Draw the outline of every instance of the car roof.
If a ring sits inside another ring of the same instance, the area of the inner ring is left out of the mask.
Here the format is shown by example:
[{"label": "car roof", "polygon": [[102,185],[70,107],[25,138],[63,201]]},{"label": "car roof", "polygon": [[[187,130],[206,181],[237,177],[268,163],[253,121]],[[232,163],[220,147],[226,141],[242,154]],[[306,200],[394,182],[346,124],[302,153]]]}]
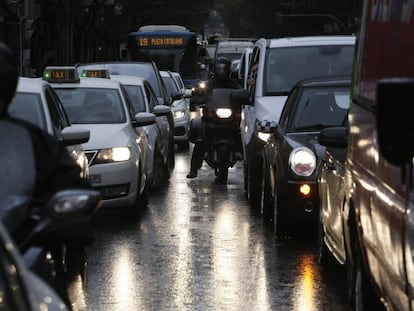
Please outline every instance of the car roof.
[{"label": "car roof", "polygon": [[105,89],[109,88],[116,89],[120,88],[120,83],[119,81],[103,78],[94,78],[84,77],[86,78],[81,77],[79,82],[59,83],[54,83],[56,82],[51,83],[52,86],[61,88],[62,87],[66,87],[70,88],[77,87],[86,87],[101,88],[105,88]]},{"label": "car roof", "polygon": [[20,92],[22,91],[27,92],[37,93],[45,86],[50,84],[46,81],[45,81],[40,78],[18,77],[17,91]]},{"label": "car roof", "polygon": [[323,45],[338,44],[355,44],[356,37],[353,35],[344,35],[342,36],[337,35],[333,36],[315,36],[293,37],[278,38],[268,39],[263,38],[259,40],[266,40],[266,45],[270,48],[284,47],[305,46]]},{"label": "car roof", "polygon": [[141,77],[136,76],[122,75],[111,75],[111,79],[121,82],[123,84],[133,84],[144,85],[144,81],[146,81],[146,79]]}]

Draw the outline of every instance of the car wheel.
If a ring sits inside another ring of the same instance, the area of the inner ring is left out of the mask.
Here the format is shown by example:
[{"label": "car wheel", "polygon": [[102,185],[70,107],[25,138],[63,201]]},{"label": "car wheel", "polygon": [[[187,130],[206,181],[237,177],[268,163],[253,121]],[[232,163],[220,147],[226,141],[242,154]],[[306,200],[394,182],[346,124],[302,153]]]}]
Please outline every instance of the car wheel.
[{"label": "car wheel", "polygon": [[164,176],[166,172],[166,166],[168,165],[164,165],[164,161],[160,153],[158,151],[154,153],[154,158],[153,165],[154,165],[153,172],[153,177],[151,185],[151,189],[156,189],[160,187],[163,182],[165,178]]},{"label": "car wheel", "polygon": [[185,141],[187,142],[183,142],[177,143],[178,150],[182,151],[186,151],[189,150],[190,144],[189,146],[189,141]]},{"label": "car wheel", "polygon": [[248,181],[249,199],[251,206],[255,209],[260,211],[260,203],[261,197],[260,199],[261,191],[261,184],[262,172],[258,170],[255,171],[252,167],[251,163],[248,168]]},{"label": "car wheel", "polygon": [[274,190],[275,188],[273,199],[273,222],[274,236],[279,239],[283,238],[286,236],[287,232],[287,227],[290,225],[287,223],[287,219],[284,218],[282,213],[280,212],[281,206],[280,197],[279,199],[277,184],[276,184]]}]

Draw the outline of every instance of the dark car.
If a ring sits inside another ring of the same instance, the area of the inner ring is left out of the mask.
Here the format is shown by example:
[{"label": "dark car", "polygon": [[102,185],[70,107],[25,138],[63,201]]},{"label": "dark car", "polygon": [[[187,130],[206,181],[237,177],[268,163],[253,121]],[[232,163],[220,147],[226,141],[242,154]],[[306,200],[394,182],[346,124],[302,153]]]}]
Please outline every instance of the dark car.
[{"label": "dark car", "polygon": [[[82,76],[82,72],[87,69],[107,69],[110,75],[122,75],[137,76],[145,79],[149,82],[155,93],[160,104],[163,105],[171,106],[173,101],[171,97],[168,93],[163,80],[157,67],[155,62],[140,62],[137,61],[133,62],[107,62],[85,63],[79,63],[76,65],[79,75]],[[170,130],[170,143],[168,163],[170,172],[172,171],[175,165],[174,140],[174,132]],[[174,121],[172,111],[168,116],[170,127],[172,130],[174,127]]]},{"label": "dark car", "polygon": [[257,124],[259,132],[270,135],[263,150],[263,172],[260,211],[265,219],[273,220],[275,236],[295,233],[291,231],[303,225],[312,225],[317,223],[319,212],[318,176],[325,148],[318,143],[318,134],[324,128],[341,126],[346,122],[349,104],[350,76],[328,77],[303,80],[294,85],[283,109],[278,124],[264,121]]}]

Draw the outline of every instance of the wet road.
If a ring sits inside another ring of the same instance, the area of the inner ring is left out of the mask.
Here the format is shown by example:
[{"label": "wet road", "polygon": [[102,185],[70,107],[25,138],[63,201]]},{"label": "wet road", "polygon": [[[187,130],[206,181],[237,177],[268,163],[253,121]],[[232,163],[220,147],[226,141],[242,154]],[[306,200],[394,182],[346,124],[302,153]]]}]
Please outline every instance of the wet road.
[{"label": "wet road", "polygon": [[95,223],[97,234],[96,241],[88,250],[88,265],[83,276],[77,275],[71,280],[68,289],[74,311],[187,310],[316,310],[347,310],[344,296],[345,286],[343,270],[338,269],[322,270],[316,261],[316,250],[314,241],[303,237],[280,240],[274,240],[271,225],[266,224],[252,212],[243,191],[243,175],[241,163],[229,171],[228,185],[219,185],[214,180],[214,172],[205,163],[199,173],[199,177],[192,180],[185,179],[189,166],[189,152],[177,152],[175,169],[168,183],[155,193],[151,193],[149,205],[137,219],[124,220],[116,210],[105,210],[97,215]]}]

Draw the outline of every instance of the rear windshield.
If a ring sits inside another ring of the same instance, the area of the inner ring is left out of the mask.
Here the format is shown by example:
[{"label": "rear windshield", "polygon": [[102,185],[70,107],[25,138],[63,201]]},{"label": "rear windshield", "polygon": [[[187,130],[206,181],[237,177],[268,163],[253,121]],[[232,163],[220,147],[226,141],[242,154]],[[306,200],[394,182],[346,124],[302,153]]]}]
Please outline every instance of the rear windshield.
[{"label": "rear windshield", "polygon": [[264,75],[263,94],[266,96],[289,92],[296,82],[303,79],[322,76],[342,75],[351,74],[354,46],[350,45],[343,46],[339,45],[326,45],[324,46],[290,47],[286,48],[276,48],[268,49],[266,57]]},{"label": "rear windshield", "polygon": [[126,123],[126,116],[124,106],[118,90],[116,89],[90,88],[55,88],[56,92],[60,98],[63,104],[71,123],[76,124],[99,124],[122,123]]}]

